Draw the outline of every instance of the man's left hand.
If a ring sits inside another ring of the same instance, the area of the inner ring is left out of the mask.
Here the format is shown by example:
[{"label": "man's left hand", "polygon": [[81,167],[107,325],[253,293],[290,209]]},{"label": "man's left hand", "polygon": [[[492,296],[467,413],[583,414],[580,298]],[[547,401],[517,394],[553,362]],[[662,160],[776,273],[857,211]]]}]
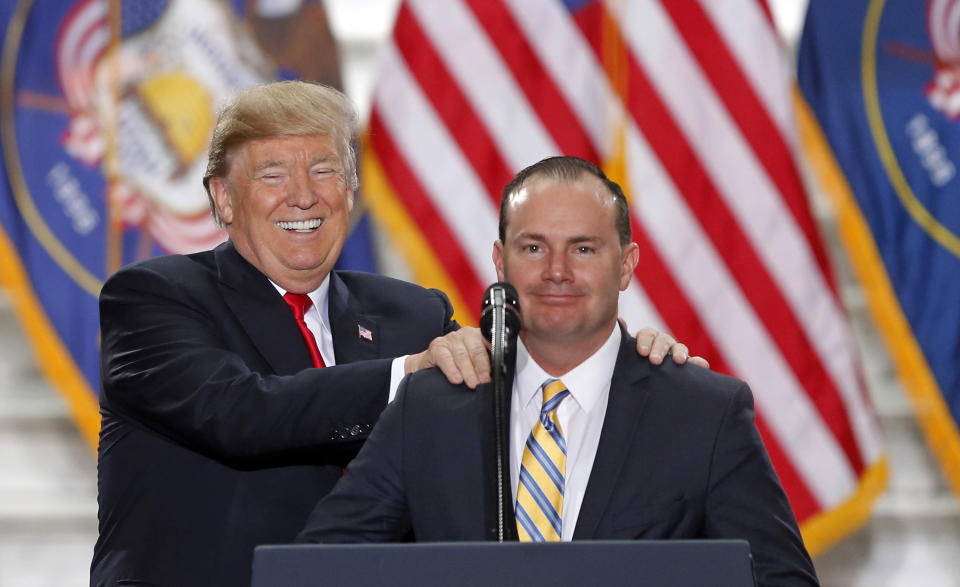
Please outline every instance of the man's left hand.
[{"label": "man's left hand", "polygon": [[659,331],[651,327],[646,327],[636,333],[638,354],[649,358],[650,362],[656,365],[660,365],[666,355],[670,354],[674,362],[678,364],[684,364],[689,360],[691,364],[700,366],[709,369],[709,363],[704,358],[697,356],[690,356],[687,346],[678,342],[668,333]]}]

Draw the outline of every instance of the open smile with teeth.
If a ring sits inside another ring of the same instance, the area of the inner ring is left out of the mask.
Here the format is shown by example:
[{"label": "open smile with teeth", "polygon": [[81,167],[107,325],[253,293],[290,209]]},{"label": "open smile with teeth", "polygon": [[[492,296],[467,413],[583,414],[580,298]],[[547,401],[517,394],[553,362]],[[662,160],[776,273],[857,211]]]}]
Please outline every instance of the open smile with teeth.
[{"label": "open smile with teeth", "polygon": [[313,231],[320,227],[323,223],[323,219],[319,218],[314,219],[297,221],[277,221],[276,224],[281,229],[304,233]]}]

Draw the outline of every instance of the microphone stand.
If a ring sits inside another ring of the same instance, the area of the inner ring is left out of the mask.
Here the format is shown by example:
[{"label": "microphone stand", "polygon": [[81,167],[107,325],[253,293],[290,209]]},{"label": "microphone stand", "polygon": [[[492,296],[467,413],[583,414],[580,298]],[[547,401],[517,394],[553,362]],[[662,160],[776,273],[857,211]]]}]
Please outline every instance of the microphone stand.
[{"label": "microphone stand", "polygon": [[506,501],[504,496],[506,463],[506,440],[505,393],[504,384],[507,368],[505,360],[505,351],[507,343],[507,333],[505,323],[506,304],[503,289],[495,288],[491,293],[494,299],[492,309],[493,315],[491,341],[492,345],[491,360],[492,379],[494,390],[494,404],[496,463],[497,519],[497,541],[503,543],[505,537]]},{"label": "microphone stand", "polygon": [[516,357],[515,349],[511,349],[522,326],[517,292],[509,283],[499,282],[490,286],[484,294],[479,327],[491,345],[491,376],[493,391],[493,417],[495,448],[496,508],[494,525],[498,542],[516,540],[516,526],[507,522],[513,519],[509,453],[507,444],[509,436],[509,405],[507,401],[509,394]]}]

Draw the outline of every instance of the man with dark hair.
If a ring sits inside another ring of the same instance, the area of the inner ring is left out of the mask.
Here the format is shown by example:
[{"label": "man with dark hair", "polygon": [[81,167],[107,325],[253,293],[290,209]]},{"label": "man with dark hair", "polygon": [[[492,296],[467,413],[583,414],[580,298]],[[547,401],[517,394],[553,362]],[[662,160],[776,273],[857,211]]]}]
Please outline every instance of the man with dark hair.
[{"label": "man with dark hair", "polygon": [[[522,171],[504,192],[501,210],[501,238],[494,245],[493,258],[499,278],[516,286],[522,318],[510,399],[509,453],[514,515],[507,522],[520,540],[736,538],[749,540],[759,585],[817,585],[817,579],[791,510],[755,427],[752,395],[746,383],[699,368],[666,363],[657,366],[633,352],[635,342],[617,323],[618,293],[627,287],[640,258],[637,244],[623,238],[623,193],[592,164],[570,157],[546,159]],[[493,419],[492,395],[485,384],[476,393],[450,383],[435,369],[410,375],[338,485],[316,508],[298,540],[320,542],[392,541],[412,531],[418,541],[496,540]]]},{"label": "man with dark hair", "polygon": [[[489,362],[477,329],[459,329],[445,294],[376,275],[332,270],[346,238],[357,180],[352,146],[356,133],[356,117],[348,100],[332,88],[300,82],[282,82],[246,89],[227,104],[219,116],[210,147],[205,183],[216,220],[226,227],[230,240],[211,251],[151,259],[123,268],[107,281],[100,296],[102,354],[101,429],[99,452],[99,534],[91,570],[92,585],[141,584],[172,586],[248,584],[255,545],[291,541],[316,501],[329,491],[376,421],[405,373],[438,364],[451,380],[473,387],[488,378]],[[665,353],[672,340],[645,333],[654,353]],[[678,344],[674,354],[685,359],[685,348]]]},{"label": "man with dark hair", "polygon": [[544,159],[521,170],[503,189],[501,195],[499,221],[499,239],[501,243],[505,241],[508,205],[511,198],[534,178],[551,178],[559,181],[576,182],[586,175],[594,176],[611,195],[615,209],[615,225],[620,245],[626,247],[632,240],[629,205],[621,187],[615,182],[609,179],[597,165],[577,157],[557,156]]}]

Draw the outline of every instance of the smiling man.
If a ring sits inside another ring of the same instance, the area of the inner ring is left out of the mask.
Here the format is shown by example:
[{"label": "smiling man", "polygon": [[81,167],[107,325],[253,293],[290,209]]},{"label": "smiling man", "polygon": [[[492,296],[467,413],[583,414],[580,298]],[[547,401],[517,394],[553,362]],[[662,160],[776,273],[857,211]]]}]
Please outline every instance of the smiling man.
[{"label": "smiling man", "polygon": [[230,158],[228,175],[211,177],[208,184],[222,222],[228,226],[231,238],[239,254],[287,291],[309,292],[316,289],[333,268],[348,233],[349,214],[353,206],[353,192],[347,189],[338,147],[331,136],[309,135],[258,139],[245,142]]},{"label": "smiling man", "polygon": [[[628,207],[621,188],[592,163],[573,157],[553,157],[524,169],[502,192],[499,240],[494,244],[493,259],[499,278],[516,286],[522,317],[510,403],[509,453],[514,509],[506,524],[521,541],[734,538],[749,540],[759,586],[817,585],[817,579],[789,505],[755,427],[752,395],[745,383],[694,366],[654,365],[634,352],[635,341],[617,324],[617,301],[640,261],[638,246],[631,242]],[[338,485],[316,508],[298,540],[312,542],[394,541],[412,532],[418,541],[493,540],[497,538],[492,395],[484,384],[476,392],[448,382],[439,371],[427,370],[410,375]]]},{"label": "smiling man", "polygon": [[[154,258],[125,267],[107,281],[100,296],[102,354],[101,427],[98,468],[99,533],[91,570],[92,585],[143,584],[181,587],[248,585],[254,546],[291,541],[318,499],[331,489],[387,404],[404,373],[436,364],[454,381],[473,387],[488,378],[489,361],[477,329],[458,329],[445,294],[377,275],[333,270],[347,234],[357,181],[353,143],[356,132],[355,114],[347,98],[331,88],[300,82],[279,82],[245,90],[223,107],[212,138],[205,181],[215,219],[225,227],[230,239],[210,252]],[[663,356],[673,340],[647,331],[647,347]],[[674,359],[684,360],[686,347],[674,345]]]}]

